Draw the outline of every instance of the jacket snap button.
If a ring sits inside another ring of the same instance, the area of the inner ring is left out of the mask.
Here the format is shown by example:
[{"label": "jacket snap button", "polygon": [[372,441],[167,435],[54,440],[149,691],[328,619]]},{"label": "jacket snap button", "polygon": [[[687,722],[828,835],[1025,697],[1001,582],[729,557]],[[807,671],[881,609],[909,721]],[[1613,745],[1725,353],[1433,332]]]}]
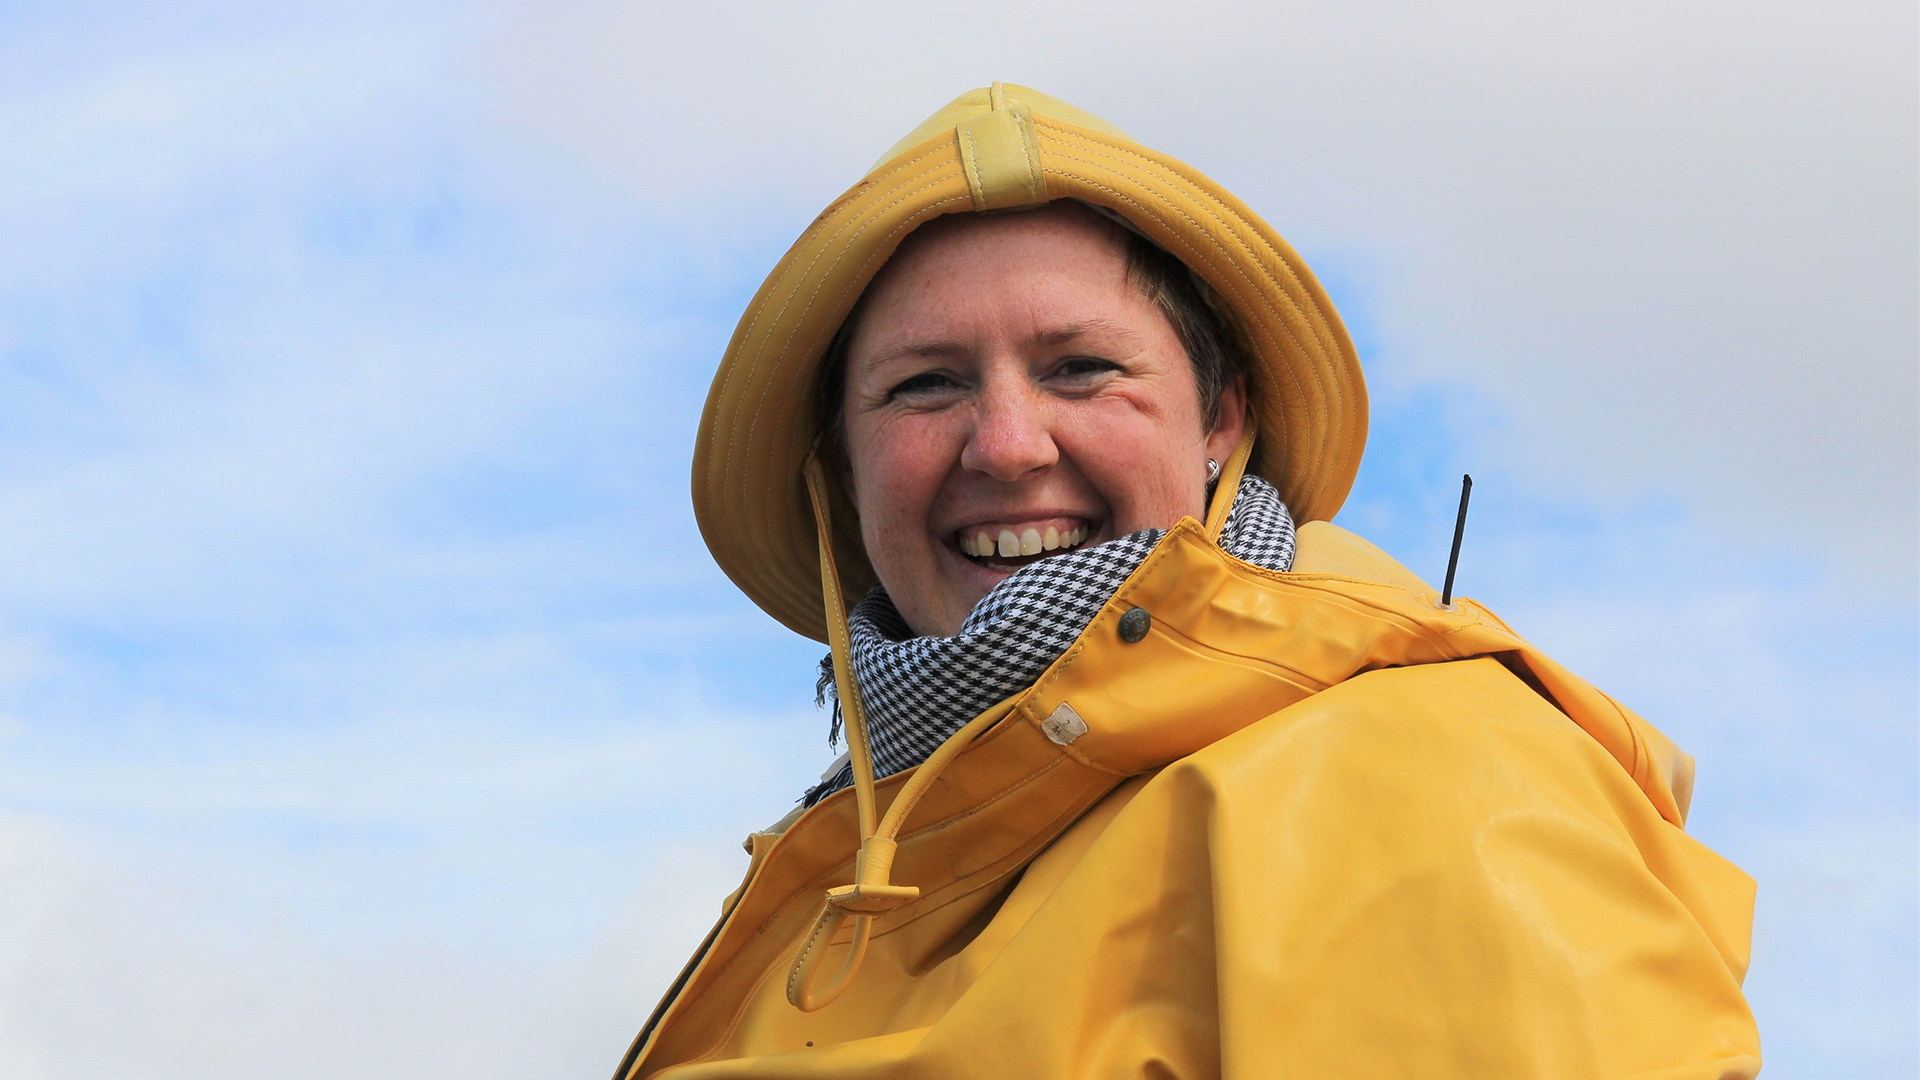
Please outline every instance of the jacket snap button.
[{"label": "jacket snap button", "polygon": [[1137,643],[1147,635],[1151,625],[1151,617],[1147,609],[1136,607],[1126,612],[1120,619],[1118,627],[1119,635],[1124,642]]}]

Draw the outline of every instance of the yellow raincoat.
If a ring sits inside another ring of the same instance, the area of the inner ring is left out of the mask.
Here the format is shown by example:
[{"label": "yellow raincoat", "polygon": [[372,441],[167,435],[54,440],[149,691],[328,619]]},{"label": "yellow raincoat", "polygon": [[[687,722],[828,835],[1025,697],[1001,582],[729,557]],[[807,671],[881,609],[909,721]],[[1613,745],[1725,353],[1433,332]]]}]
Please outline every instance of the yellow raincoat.
[{"label": "yellow raincoat", "polygon": [[[1302,526],[1293,573],[1271,573],[1225,556],[1190,518],[1167,536],[1066,654],[943,769],[903,825],[891,877],[918,887],[919,897],[877,918],[864,962],[839,999],[809,1014],[788,1003],[791,966],[831,888],[853,880],[858,835],[852,790],[749,840],[752,868],[719,925],[638,1038],[621,1077],[1328,1077],[1751,1077],[1759,1067],[1757,1029],[1739,988],[1748,957],[1753,881],[1683,832],[1692,762],[1649,725],[1542,655],[1471,600],[1440,610],[1435,592],[1366,542],[1324,522]],[[1131,644],[1116,631],[1123,612],[1147,610],[1149,633]],[[1062,702],[1081,718],[1084,734],[1047,730]],[[912,773],[879,783],[883,807]]]},{"label": "yellow raincoat", "polygon": [[[637,1036],[615,1078],[1366,1077],[1714,1080],[1755,1075],[1758,1034],[1740,988],[1748,957],[1754,882],[1684,832],[1693,763],[1658,731],[1540,653],[1470,599],[1443,609],[1434,590],[1366,542],[1328,523],[1352,483],[1366,431],[1365,390],[1351,342],[1323,290],[1278,234],[1200,172],[1141,146],[1108,123],[1030,89],[999,84],[960,97],[903,140],[799,238],[745,313],[709,397],[695,456],[694,505],[710,550],[736,583],[786,626],[831,643],[854,764],[854,786],[749,838],[750,870],[714,929]],[[1253,426],[1219,481],[1231,493],[1246,470],[1272,481],[1301,523],[1292,572],[1277,573],[1228,557],[1215,543],[1230,499],[1176,525],[1036,684],[974,719],[917,768],[874,782],[848,656],[841,574],[856,592],[873,582],[844,498],[816,458],[812,387],[826,342],[902,236],[943,212],[1008,212],[1065,196],[1104,207],[1189,264],[1248,342]]]}]

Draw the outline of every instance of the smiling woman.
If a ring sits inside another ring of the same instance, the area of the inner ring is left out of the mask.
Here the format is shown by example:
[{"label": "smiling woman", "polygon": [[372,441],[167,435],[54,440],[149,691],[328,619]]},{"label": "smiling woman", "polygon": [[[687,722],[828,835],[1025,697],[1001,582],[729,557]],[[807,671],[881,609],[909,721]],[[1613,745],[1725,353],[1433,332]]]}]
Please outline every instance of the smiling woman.
[{"label": "smiling woman", "polygon": [[1281,237],[1206,177],[1045,94],[1000,84],[960,97],[907,137],[794,244],[743,317],[710,392],[695,459],[694,501],[709,548],[736,583],[787,626],[831,644],[827,675],[845,723],[849,755],[791,815],[749,839],[750,870],[712,933],[639,1033],[616,1077],[1421,1075],[1743,1077],[1758,1071],[1758,1035],[1742,995],[1754,883],[1685,833],[1693,763],[1658,731],[1555,663],[1471,600],[1449,601],[1366,542],[1329,524],[1353,481],[1367,418],[1355,350],[1323,290]]},{"label": "smiling woman", "polygon": [[850,490],[869,560],[915,634],[953,636],[977,603],[1009,574],[1039,558],[1204,515],[1208,481],[1238,443],[1245,428],[1245,393],[1238,377],[1206,402],[1189,350],[1128,261],[1131,234],[1075,203],[1064,201],[1030,213],[992,217],[956,214],[921,228],[890,260],[847,325],[839,429]]}]

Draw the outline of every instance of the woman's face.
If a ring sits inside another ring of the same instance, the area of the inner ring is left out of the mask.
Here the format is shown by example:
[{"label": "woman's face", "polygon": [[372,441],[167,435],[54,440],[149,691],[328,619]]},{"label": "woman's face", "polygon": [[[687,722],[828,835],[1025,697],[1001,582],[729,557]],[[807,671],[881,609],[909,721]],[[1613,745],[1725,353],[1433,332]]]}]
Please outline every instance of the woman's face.
[{"label": "woman's face", "polygon": [[953,635],[980,598],[1016,569],[1054,554],[1203,514],[1208,458],[1224,462],[1243,432],[1244,391],[1235,385],[1222,396],[1219,425],[1206,430],[1195,374],[1172,326],[1158,308],[1127,281],[1124,239],[1084,208],[1059,205],[1009,216],[948,216],[914,233],[871,285],[848,351],[844,402],[850,486],[869,560],[903,616],[918,635]]}]

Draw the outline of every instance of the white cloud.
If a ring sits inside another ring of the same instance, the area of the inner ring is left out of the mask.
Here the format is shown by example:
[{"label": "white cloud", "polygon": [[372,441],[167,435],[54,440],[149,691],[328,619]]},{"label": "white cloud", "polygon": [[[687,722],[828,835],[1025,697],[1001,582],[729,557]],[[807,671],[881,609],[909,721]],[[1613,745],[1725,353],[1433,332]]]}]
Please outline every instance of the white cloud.
[{"label": "white cloud", "polygon": [[1638,3],[1580,7],[1503,3],[1185,5],[986,5],[963,20],[896,6],[852,4],[707,8],[591,4],[538,9],[494,46],[503,116],[529,144],[569,157],[608,186],[714,213],[769,198],[807,209],[823,205],[898,136],[954,93],[997,77],[1039,86],[1093,110],[1220,177],[1312,255],[1360,258],[1381,269],[1378,336],[1394,363],[1375,377],[1469,382],[1518,419],[1508,434],[1472,433],[1481,462],[1519,467],[1536,484],[1609,500],[1654,489],[1674,494],[1729,534],[1778,531],[1869,591],[1912,600],[1919,478],[1916,237],[1915,15],[1908,7]]},{"label": "white cloud", "polygon": [[[0,1063],[9,1077],[38,1080],[136,1068],[144,1078],[465,1076],[483,1078],[595,1074],[610,1070],[659,993],[718,913],[714,900],[736,884],[745,860],[708,829],[654,841],[628,853],[626,905],[594,919],[583,939],[547,949],[527,949],[523,928],[500,922],[465,940],[419,926],[399,940],[379,932],[349,937],[306,912],[265,909],[235,913],[222,891],[235,887],[235,867],[210,880],[143,873],[105,851],[56,846],[0,867],[0,913],[7,935],[0,957]],[[308,874],[320,868],[283,856],[254,871]],[[34,826],[15,817],[4,824],[8,841]],[[343,897],[350,904],[378,906],[378,896]]]}]

